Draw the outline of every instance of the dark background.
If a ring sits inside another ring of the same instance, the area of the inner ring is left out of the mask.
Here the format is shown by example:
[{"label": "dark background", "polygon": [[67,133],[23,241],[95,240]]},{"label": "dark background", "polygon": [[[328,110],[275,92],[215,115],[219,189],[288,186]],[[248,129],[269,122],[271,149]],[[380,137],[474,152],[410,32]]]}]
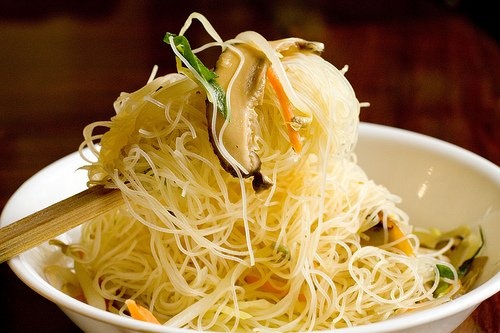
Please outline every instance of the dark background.
[{"label": "dark background", "polygon": [[[90,122],[107,119],[113,115],[112,103],[121,91],[134,91],[146,82],[153,65],[159,65],[160,75],[175,71],[173,54],[161,40],[166,31],[177,33],[190,13],[196,10],[205,15],[225,40],[244,30],[256,30],[270,40],[294,36],[325,42],[324,57],[340,68],[347,64],[350,68],[347,75],[360,101],[370,102],[372,107],[362,110],[361,120],[403,128],[433,136],[466,148],[499,165],[500,159],[500,95],[498,15],[490,1],[429,0],[333,1],[322,0],[302,1],[142,1],[121,0],[107,1],[26,1],[0,1],[0,210],[19,186],[37,171],[77,149],[82,139],[81,130]],[[5,263],[0,265],[1,326],[3,332],[80,332],[56,307],[23,285]],[[481,306],[456,332],[498,332],[497,320],[499,298],[497,294]],[[196,27],[187,34],[193,46],[202,45],[209,37]],[[203,60],[207,64],[213,63],[216,55],[206,53]]]}]

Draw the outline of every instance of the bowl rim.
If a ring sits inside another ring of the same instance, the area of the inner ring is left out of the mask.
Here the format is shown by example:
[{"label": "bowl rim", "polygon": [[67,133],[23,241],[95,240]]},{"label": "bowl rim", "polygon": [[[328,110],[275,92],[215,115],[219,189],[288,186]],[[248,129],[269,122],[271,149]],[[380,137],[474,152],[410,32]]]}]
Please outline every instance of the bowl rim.
[{"label": "bowl rim", "polygon": [[500,184],[500,167],[491,161],[477,154],[455,144],[424,134],[400,128],[384,125],[365,122],[361,122],[359,128],[360,135],[364,137],[371,137],[382,138],[386,140],[390,140],[397,134],[399,142],[402,142],[431,151],[439,155],[444,156],[457,161],[464,165],[478,170],[489,178],[493,179],[495,183]]},{"label": "bowl rim", "polygon": [[[62,309],[105,323],[123,328],[141,331],[156,332],[194,332],[193,330],[153,324],[140,321],[101,310],[68,296],[51,285],[37,274],[23,259],[22,254],[8,261],[8,265],[17,276],[21,280],[30,288]],[[457,314],[468,309],[471,311],[483,301],[500,291],[500,271],[479,286],[461,297],[437,306],[439,311],[434,307],[402,315],[379,322],[354,327],[335,329],[335,332],[345,333],[368,332],[391,332],[428,323]],[[490,161],[465,149],[448,142],[422,134],[390,126],[361,122],[359,128],[359,135],[364,139],[374,138],[388,140],[396,136],[400,142],[423,148],[456,160],[479,171],[500,186],[500,168]],[[7,202],[0,216],[0,225],[10,224],[11,221],[5,221],[5,212],[10,209],[13,199],[33,177],[57,164],[77,158],[79,152],[74,152],[47,166],[28,179],[13,195]]]}]

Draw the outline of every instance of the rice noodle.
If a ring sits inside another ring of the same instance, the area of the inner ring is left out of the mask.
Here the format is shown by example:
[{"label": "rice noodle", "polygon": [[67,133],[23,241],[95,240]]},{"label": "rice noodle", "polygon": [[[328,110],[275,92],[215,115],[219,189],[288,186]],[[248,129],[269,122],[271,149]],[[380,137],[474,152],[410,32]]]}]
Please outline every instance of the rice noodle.
[{"label": "rice noodle", "polygon": [[[293,104],[313,121],[299,130],[304,143],[300,157],[291,149],[279,110],[279,103],[270,84],[266,84],[263,104],[258,110],[260,129],[256,139],[264,173],[272,176],[274,186],[268,191],[256,194],[246,179],[232,177],[222,169],[209,141],[205,111],[206,91],[190,78],[176,73],[154,78],[157,70],[144,87],[134,93],[123,93],[115,103],[116,116],[110,121],[91,124],[84,131],[85,141],[81,148],[96,158],[87,157],[90,184],[100,184],[121,189],[126,205],[83,226],[81,243],[75,245],[86,255],[74,258],[85,266],[103,298],[121,305],[127,298],[134,298],[149,308],[164,325],[215,331],[308,331],[352,326],[379,321],[406,311],[447,301],[449,296],[433,299],[439,274],[435,268],[437,263],[447,264],[441,253],[420,255],[418,240],[413,242],[416,256],[405,255],[391,244],[383,247],[362,246],[363,233],[380,222],[379,213],[394,218],[412,239],[408,216],[397,206],[400,198],[372,181],[357,164],[353,151],[357,138],[360,105],[345,75],[347,68],[339,70],[316,54],[299,52],[278,58],[264,38],[253,31],[242,33],[233,40],[224,42],[200,14],[190,16],[180,34],[185,33],[193,18],[201,21],[218,46],[225,48],[235,43],[246,43],[263,51],[269,58]],[[96,127],[109,127],[104,135],[93,134]],[[271,292],[263,286],[266,281],[274,286]],[[247,282],[250,276],[258,276],[257,282]]]}]

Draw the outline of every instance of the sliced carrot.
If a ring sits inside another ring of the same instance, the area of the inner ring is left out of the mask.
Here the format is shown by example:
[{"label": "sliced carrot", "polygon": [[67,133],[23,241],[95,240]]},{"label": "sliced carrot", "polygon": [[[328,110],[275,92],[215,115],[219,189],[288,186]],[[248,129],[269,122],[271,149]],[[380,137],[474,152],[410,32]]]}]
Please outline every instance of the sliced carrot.
[{"label": "sliced carrot", "polygon": [[143,321],[157,324],[161,324],[160,323],[152,313],[147,309],[137,304],[134,300],[129,299],[125,301],[125,302],[132,317],[132,318]]},{"label": "sliced carrot", "polygon": [[302,149],[302,145],[300,135],[291,125],[294,116],[289,99],[285,92],[283,87],[279,79],[273,69],[270,66],[267,70],[266,75],[271,85],[275,91],[279,102],[281,107],[281,111],[287,130],[290,142],[293,148],[296,153],[300,153]]},{"label": "sliced carrot", "polygon": [[[406,236],[402,231],[394,220],[389,217],[387,220],[388,234],[389,238],[389,242],[397,241],[398,240]],[[409,256],[414,256],[414,251],[411,242],[407,239],[404,240],[396,244],[395,247],[401,250],[406,254]]]}]

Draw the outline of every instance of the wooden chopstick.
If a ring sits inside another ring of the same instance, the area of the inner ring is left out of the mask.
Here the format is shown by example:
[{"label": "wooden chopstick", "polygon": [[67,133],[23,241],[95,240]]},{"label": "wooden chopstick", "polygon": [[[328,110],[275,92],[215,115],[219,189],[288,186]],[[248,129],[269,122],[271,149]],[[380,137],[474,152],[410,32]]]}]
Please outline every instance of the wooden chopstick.
[{"label": "wooden chopstick", "polygon": [[113,189],[107,189],[102,186],[94,186],[30,215],[4,227],[0,228],[0,263],[4,262],[21,253],[61,234],[95,217],[123,204],[123,199],[119,190]]}]

